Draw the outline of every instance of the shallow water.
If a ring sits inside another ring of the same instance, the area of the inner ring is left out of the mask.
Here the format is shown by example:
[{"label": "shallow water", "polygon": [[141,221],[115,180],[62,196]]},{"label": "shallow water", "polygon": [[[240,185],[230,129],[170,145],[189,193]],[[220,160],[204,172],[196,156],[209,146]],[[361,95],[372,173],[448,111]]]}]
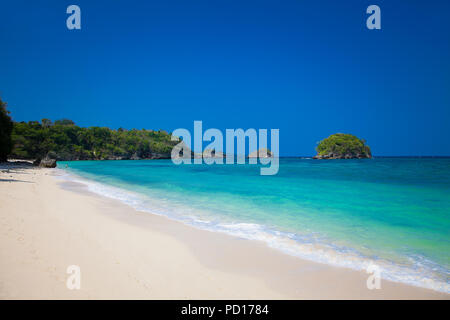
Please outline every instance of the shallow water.
[{"label": "shallow water", "polygon": [[228,233],[245,238],[260,240],[289,254],[324,263],[364,270],[369,264],[374,263],[380,266],[384,278],[416,285],[450,293],[450,158],[387,158],[322,161],[307,159],[281,158],[279,174],[272,176],[261,176],[257,165],[175,165],[169,160],[109,161],[84,161],[58,162],[58,167],[75,174],[65,178],[86,182],[92,191],[121,200],[140,210],[164,215],[204,229]]}]

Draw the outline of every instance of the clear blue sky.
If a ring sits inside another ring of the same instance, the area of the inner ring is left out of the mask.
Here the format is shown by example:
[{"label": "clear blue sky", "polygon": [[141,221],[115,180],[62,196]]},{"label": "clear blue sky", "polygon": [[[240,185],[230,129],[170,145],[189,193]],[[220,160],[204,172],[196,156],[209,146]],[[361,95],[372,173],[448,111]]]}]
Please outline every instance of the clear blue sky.
[{"label": "clear blue sky", "polygon": [[[194,120],[203,120],[204,128],[280,128],[280,155],[312,155],[317,141],[337,132],[351,133],[366,139],[375,155],[450,155],[450,1],[373,0],[369,1],[334,0],[284,1],[211,0],[149,1],[80,1],[10,1],[0,0],[0,95],[8,104],[15,121],[69,118],[81,126],[99,126],[172,130],[183,127],[191,130]],[[71,4],[80,5],[82,14],[82,29],[74,32],[66,28],[66,7]],[[375,3],[381,7],[382,30],[366,29],[366,7]]]}]

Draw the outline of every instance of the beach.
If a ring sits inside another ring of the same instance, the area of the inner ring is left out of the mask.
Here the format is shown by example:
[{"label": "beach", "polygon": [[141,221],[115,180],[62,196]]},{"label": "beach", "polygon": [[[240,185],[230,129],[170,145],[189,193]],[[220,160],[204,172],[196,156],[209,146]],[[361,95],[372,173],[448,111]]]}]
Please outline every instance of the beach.
[{"label": "beach", "polygon": [[[0,165],[0,299],[7,299],[449,299],[449,294],[381,279],[381,289],[368,290],[366,282],[369,275],[364,270],[358,271],[309,261],[288,255],[267,246],[262,242],[235,237],[226,234],[202,230],[162,216],[138,211],[116,200],[99,196],[91,192],[82,184],[58,179],[58,169],[47,169],[18,165]],[[66,285],[68,277],[67,268],[72,265],[80,266],[81,286],[79,290],[69,290]]]}]

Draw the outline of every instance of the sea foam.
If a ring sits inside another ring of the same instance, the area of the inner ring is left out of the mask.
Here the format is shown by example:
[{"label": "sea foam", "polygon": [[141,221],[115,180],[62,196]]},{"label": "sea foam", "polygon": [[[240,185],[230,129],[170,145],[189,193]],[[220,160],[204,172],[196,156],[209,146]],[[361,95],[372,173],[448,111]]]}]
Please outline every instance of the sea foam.
[{"label": "sea foam", "polygon": [[447,270],[420,256],[409,257],[411,265],[405,266],[375,257],[367,257],[351,248],[337,246],[320,239],[317,235],[305,235],[278,231],[274,228],[260,224],[239,222],[226,222],[214,218],[214,213],[209,213],[209,218],[205,220],[205,215],[199,215],[195,210],[184,205],[175,204],[162,198],[154,198],[118,187],[98,182],[90,178],[83,177],[67,170],[57,169],[59,172],[58,179],[75,182],[85,185],[89,191],[102,196],[120,201],[139,211],[164,216],[200,229],[216,232],[220,232],[245,239],[260,241],[270,247],[278,250],[286,254],[315,262],[361,271],[365,271],[370,265],[375,264],[381,269],[381,278],[396,282],[399,282],[430,289],[450,294],[450,286],[448,281],[436,278],[429,270],[438,271],[449,276]]}]

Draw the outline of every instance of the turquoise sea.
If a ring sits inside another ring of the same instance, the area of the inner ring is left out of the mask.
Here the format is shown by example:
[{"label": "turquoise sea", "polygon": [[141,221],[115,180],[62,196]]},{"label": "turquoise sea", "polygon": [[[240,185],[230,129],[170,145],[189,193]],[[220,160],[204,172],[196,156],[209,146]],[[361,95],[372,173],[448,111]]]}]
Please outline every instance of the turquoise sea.
[{"label": "turquoise sea", "polygon": [[166,216],[203,229],[226,233],[245,238],[263,241],[268,245],[289,254],[318,262],[361,270],[365,270],[370,263],[380,266],[382,278],[411,284],[450,293],[450,158],[383,158],[352,160],[318,160],[294,158],[281,158],[279,174],[272,176],[260,176],[258,165],[175,165],[169,160],[101,161],[86,161],[58,162],[58,167],[65,170],[63,178],[86,183],[91,191],[120,200],[139,210]]}]

